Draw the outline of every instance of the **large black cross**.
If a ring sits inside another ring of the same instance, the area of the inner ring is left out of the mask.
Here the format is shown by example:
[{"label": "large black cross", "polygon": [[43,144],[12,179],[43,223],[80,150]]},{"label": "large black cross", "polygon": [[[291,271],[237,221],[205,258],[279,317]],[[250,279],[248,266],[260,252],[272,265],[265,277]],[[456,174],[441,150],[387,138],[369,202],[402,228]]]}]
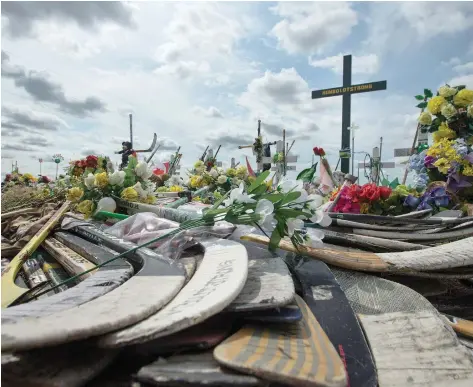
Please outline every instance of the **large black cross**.
[{"label": "large black cross", "polygon": [[[351,121],[351,94],[376,91],[382,90],[386,90],[387,86],[387,81],[382,81],[353,85],[351,84],[352,78],[352,55],[345,55],[343,58],[343,86],[335,88],[312,91],[312,99],[316,99],[343,95],[342,110],[342,129],[341,150],[350,150],[350,134],[348,129]],[[341,171],[344,173],[349,173],[349,158],[341,158]]]}]

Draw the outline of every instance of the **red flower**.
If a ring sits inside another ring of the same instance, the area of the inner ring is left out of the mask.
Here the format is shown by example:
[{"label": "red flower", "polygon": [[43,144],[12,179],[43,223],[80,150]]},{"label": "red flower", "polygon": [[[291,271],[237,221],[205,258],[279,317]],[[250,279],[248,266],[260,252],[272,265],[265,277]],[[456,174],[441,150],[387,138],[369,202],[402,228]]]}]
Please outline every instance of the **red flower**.
[{"label": "red flower", "polygon": [[96,168],[98,163],[98,157],[96,156],[90,155],[86,157],[86,166],[90,168]]},{"label": "red flower", "polygon": [[365,184],[365,185],[361,187],[361,191],[359,195],[359,196],[362,201],[371,202],[369,203],[379,200],[380,196],[380,192],[379,187],[375,185],[377,184],[372,183],[370,184]]},{"label": "red flower", "polygon": [[313,151],[315,155],[323,157],[326,154],[323,148],[315,147],[314,146]]},{"label": "red flower", "polygon": [[12,177],[12,175],[10,174],[6,174],[5,178],[5,182],[6,181],[8,182],[11,181]]},{"label": "red flower", "polygon": [[41,182],[46,184],[51,182],[51,180],[46,176],[41,176]]},{"label": "red flower", "polygon": [[383,200],[385,200],[389,198],[392,192],[392,189],[388,187],[379,187],[380,195]]}]

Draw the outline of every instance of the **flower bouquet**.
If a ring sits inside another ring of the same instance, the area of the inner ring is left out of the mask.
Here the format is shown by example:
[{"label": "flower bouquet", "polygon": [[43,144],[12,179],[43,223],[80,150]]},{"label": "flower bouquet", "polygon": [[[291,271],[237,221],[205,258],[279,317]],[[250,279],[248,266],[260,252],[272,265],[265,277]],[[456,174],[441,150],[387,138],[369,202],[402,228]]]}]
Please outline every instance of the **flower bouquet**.
[{"label": "flower bouquet", "polygon": [[352,213],[375,214],[380,215],[385,214],[390,206],[388,199],[390,198],[392,191],[391,187],[378,186],[373,183],[369,183],[362,186],[355,184],[342,186],[333,192],[330,198],[330,201],[334,201],[339,194],[339,198],[332,211],[340,213]]},{"label": "flower bouquet", "polygon": [[424,101],[416,106],[428,110],[422,112],[418,120],[421,132],[427,131],[432,133],[434,143],[430,147],[425,144],[420,145],[416,153],[410,159],[408,168],[416,172],[415,185],[420,188],[425,188],[429,182],[442,181],[447,183],[447,190],[454,192],[465,198],[473,198],[472,184],[473,180],[473,152],[472,148],[473,138],[473,90],[467,89],[463,86],[452,87],[446,85],[439,88],[435,97],[429,89],[424,89],[424,95],[419,95],[414,98]]},{"label": "flower bouquet", "polygon": [[[82,176],[73,188],[69,189],[67,198],[73,203],[77,203],[75,209],[87,218],[89,217],[97,210],[115,211],[116,205],[113,198],[119,198],[133,202],[140,202],[149,204],[153,204],[156,200],[154,192],[156,188],[154,183],[149,180],[152,173],[146,162],[137,162],[136,157],[130,156],[128,165],[124,170],[111,173],[104,170],[97,165],[95,168],[95,173],[89,172],[93,167],[86,167]],[[94,155],[91,160],[95,159]]]}]

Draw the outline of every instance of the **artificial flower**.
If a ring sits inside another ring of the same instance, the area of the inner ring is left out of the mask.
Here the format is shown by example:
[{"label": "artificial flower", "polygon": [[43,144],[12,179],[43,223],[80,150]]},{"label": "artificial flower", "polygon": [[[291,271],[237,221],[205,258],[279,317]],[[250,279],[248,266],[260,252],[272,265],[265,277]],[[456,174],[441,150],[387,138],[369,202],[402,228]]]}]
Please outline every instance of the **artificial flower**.
[{"label": "artificial flower", "polygon": [[108,185],[108,177],[106,172],[102,172],[95,175],[94,185],[98,187],[103,189],[104,188]]},{"label": "artificial flower", "polygon": [[225,170],[221,167],[217,167],[216,169],[219,175],[221,175],[225,174]]},{"label": "artificial flower", "polygon": [[458,92],[453,98],[454,104],[462,107],[466,107],[469,105],[473,103],[473,90],[465,89],[463,89],[459,91]]},{"label": "artificial flower", "polygon": [[123,199],[132,202],[137,200],[139,195],[135,189],[131,187],[126,187],[122,192],[120,196]]},{"label": "artificial flower", "polygon": [[465,176],[473,176],[473,168],[471,164],[466,166],[463,169],[462,174]]},{"label": "artificial flower", "polygon": [[448,173],[448,171],[451,167],[451,163],[445,158],[439,158],[434,164],[434,165],[441,173],[446,174]]},{"label": "artificial flower", "polygon": [[153,173],[151,169],[149,168],[147,163],[142,161],[143,162],[140,162],[136,165],[135,170],[136,175],[144,180],[145,180],[152,176]]},{"label": "artificial flower", "polygon": [[441,110],[441,114],[447,118],[447,120],[449,120],[457,114],[457,109],[451,104],[446,104],[442,106]]},{"label": "artificial flower", "polygon": [[288,236],[291,237],[293,236],[295,231],[298,230],[302,229],[304,227],[304,223],[302,219],[288,218],[286,223]]},{"label": "artificial flower", "polygon": [[322,247],[323,243],[322,241],[325,235],[323,231],[319,229],[309,228],[306,231],[306,235],[304,239],[305,239],[306,243],[304,243],[310,247],[314,247],[316,248],[318,247]]},{"label": "artificial flower", "polygon": [[209,172],[210,176],[215,179],[218,178],[219,174],[217,170],[214,168],[212,168]]},{"label": "artificial flower", "polygon": [[203,161],[199,160],[194,164],[194,168],[197,168],[195,169],[203,167],[204,165]]},{"label": "artificial flower", "polygon": [[226,177],[228,176],[222,175],[218,177],[217,182],[218,184],[222,185],[226,183],[228,178]]},{"label": "artificial flower", "polygon": [[176,185],[174,185],[169,188],[170,193],[171,192],[180,192],[184,191],[184,188],[180,186]]},{"label": "artificial flower", "polygon": [[316,156],[318,156],[322,157],[326,155],[326,154],[323,148],[315,147],[314,146],[313,151]]},{"label": "artificial flower", "polygon": [[76,210],[81,213],[83,214],[86,219],[90,217],[94,210],[95,205],[94,204],[91,200],[84,200],[77,205]]},{"label": "artificial flower", "polygon": [[243,179],[247,176],[248,172],[247,168],[244,166],[238,166],[236,170],[236,176],[241,179]]},{"label": "artificial flower", "polygon": [[369,212],[370,207],[369,203],[361,203],[360,206],[360,213],[363,214],[368,214]]},{"label": "artificial flower", "polygon": [[144,201],[144,203],[149,204],[154,204],[156,201],[156,197],[153,195],[148,195]]},{"label": "artificial flower", "polygon": [[359,195],[362,200],[369,202],[373,202],[379,200],[380,196],[380,192],[379,187],[375,186],[377,185],[373,183],[369,184],[365,184],[361,189],[361,191]]},{"label": "artificial flower", "polygon": [[100,199],[98,203],[97,204],[97,212],[102,211],[111,212],[111,213],[115,212],[116,208],[116,203],[114,199],[110,197],[105,197],[101,199]]},{"label": "artificial flower", "polygon": [[84,179],[84,183],[87,188],[91,189],[94,185],[95,180],[95,176],[91,173],[89,173],[87,177]]},{"label": "artificial flower", "polygon": [[469,117],[473,117],[473,104],[471,104],[467,107],[466,111],[467,109],[467,114]]},{"label": "artificial flower", "polygon": [[85,162],[85,166],[89,168],[96,168],[98,164],[98,157],[93,155],[90,155],[86,157]]},{"label": "artificial flower", "polygon": [[109,178],[109,182],[111,185],[122,186],[124,182],[126,175],[125,171],[115,171],[114,173],[110,174]]},{"label": "artificial flower", "polygon": [[79,202],[79,201],[82,197],[84,194],[83,190],[78,187],[74,187],[68,190],[67,199],[68,200],[72,202]]},{"label": "artificial flower", "polygon": [[440,113],[441,108],[447,103],[446,99],[444,97],[440,96],[435,96],[429,100],[428,105],[427,103],[427,108],[430,113],[435,115],[436,114]]},{"label": "artificial flower", "polygon": [[137,192],[138,196],[142,199],[146,198],[147,194],[146,190],[142,188],[141,182],[137,182],[132,188]]},{"label": "artificial flower", "polygon": [[251,197],[255,195],[249,195],[245,193],[244,192],[244,185],[242,182],[239,187],[232,189],[228,198],[224,200],[224,205],[227,207],[231,205],[235,202],[244,203],[253,203],[257,202]]},{"label": "artificial flower", "polygon": [[232,168],[228,168],[226,172],[226,175],[229,177],[235,177],[237,173],[236,169]]},{"label": "artificial flower", "polygon": [[426,112],[422,112],[419,117],[418,120],[419,123],[424,126],[431,125],[432,121],[432,117],[430,113]]},{"label": "artificial flower", "polygon": [[441,123],[438,130],[433,133],[433,141],[435,142],[439,142],[442,138],[449,139],[454,139],[456,136],[456,132],[450,129],[446,123]]},{"label": "artificial flower", "polygon": [[458,90],[455,88],[450,87],[446,85],[445,86],[441,86],[438,90],[439,95],[446,98],[450,97],[456,94]]},{"label": "artificial flower", "polygon": [[389,198],[392,192],[392,190],[391,188],[382,186],[383,187],[379,187],[379,190],[381,199],[385,200]]},{"label": "artificial flower", "polygon": [[255,213],[261,216],[260,220],[263,224],[266,220],[266,218],[274,212],[274,204],[270,201],[266,199],[261,199],[257,204],[255,209]]}]

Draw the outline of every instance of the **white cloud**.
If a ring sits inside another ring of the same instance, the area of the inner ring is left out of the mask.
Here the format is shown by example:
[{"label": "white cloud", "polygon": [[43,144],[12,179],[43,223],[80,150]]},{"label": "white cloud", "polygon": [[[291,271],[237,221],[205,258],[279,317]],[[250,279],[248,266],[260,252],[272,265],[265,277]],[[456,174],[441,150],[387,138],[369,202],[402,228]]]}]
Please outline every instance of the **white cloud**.
[{"label": "white cloud", "polygon": [[[378,72],[379,68],[379,57],[375,54],[368,54],[370,55],[356,56],[352,56],[352,74],[374,74]],[[309,64],[314,67],[319,68],[325,68],[329,69],[338,74],[342,74],[343,70],[343,56],[347,54],[338,54],[340,55],[333,56],[318,60],[313,59],[309,57]]]},{"label": "white cloud", "polygon": [[310,54],[321,53],[325,49],[332,46],[348,37],[352,29],[358,22],[358,18],[356,13],[351,7],[350,3],[340,2],[281,2],[271,9],[272,11],[283,19],[272,28],[270,35],[276,37],[278,41],[278,46],[291,54],[299,53]]},{"label": "white cloud", "polygon": [[447,61],[441,61],[441,65],[446,66],[453,66],[457,65],[461,63],[461,61],[458,57],[454,57],[452,58],[451,58]]},{"label": "white cloud", "polygon": [[207,109],[205,109],[199,106],[197,106],[192,109],[192,113],[199,115],[210,118],[223,118],[223,114],[220,111],[220,110],[213,106],[212,106]]},{"label": "white cloud", "polygon": [[453,70],[459,73],[473,73],[473,62],[467,62],[469,63],[460,64],[453,67]]}]

